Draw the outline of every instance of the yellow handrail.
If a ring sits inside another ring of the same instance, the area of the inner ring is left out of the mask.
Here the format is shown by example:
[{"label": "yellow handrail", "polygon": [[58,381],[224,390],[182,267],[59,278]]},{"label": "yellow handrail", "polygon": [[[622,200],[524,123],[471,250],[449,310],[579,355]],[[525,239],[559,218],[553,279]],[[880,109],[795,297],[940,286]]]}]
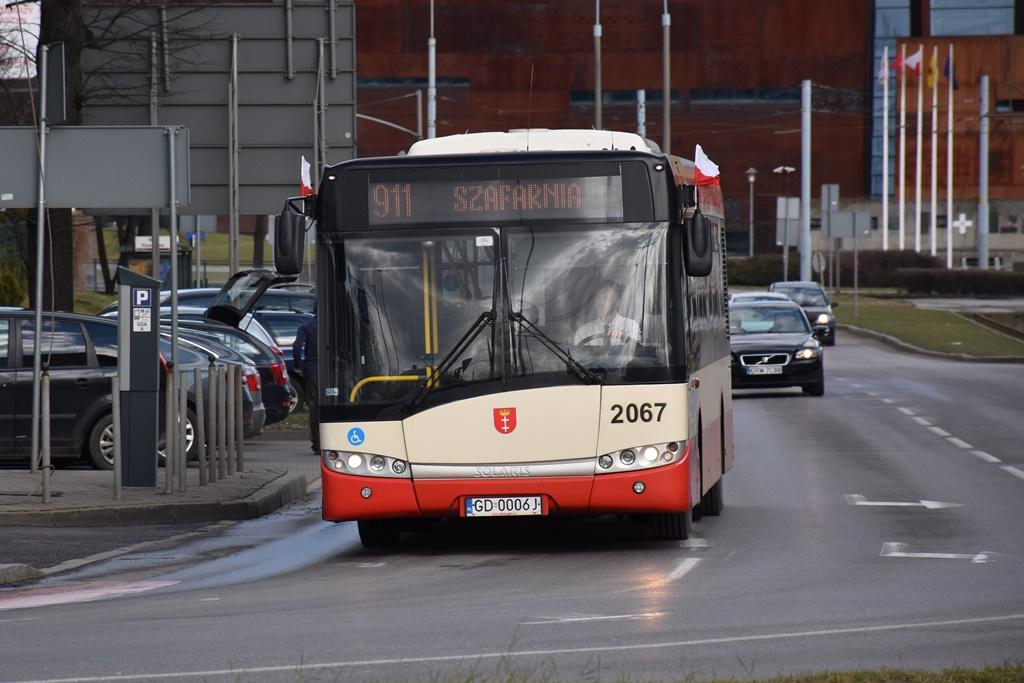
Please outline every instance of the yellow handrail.
[{"label": "yellow handrail", "polygon": [[370,383],[400,381],[418,381],[430,378],[429,373],[426,377],[417,375],[404,375],[372,376],[364,378],[355,384],[350,393],[349,402],[355,402],[356,397],[363,386]]}]

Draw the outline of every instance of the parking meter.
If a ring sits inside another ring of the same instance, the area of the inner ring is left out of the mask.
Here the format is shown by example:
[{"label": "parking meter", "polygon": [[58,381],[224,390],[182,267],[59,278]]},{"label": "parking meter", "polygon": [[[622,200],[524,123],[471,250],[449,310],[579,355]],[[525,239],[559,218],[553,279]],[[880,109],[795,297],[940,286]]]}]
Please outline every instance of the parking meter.
[{"label": "parking meter", "polygon": [[113,397],[120,402],[121,430],[122,486],[156,487],[157,459],[159,369],[159,335],[160,329],[159,306],[160,281],[123,268],[118,267],[118,369],[120,386],[119,397]]}]

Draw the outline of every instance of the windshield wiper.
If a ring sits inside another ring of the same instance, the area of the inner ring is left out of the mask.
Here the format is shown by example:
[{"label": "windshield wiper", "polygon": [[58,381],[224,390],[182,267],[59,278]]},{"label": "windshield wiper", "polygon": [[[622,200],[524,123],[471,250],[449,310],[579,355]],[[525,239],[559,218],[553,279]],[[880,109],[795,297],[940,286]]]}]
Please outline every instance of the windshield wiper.
[{"label": "windshield wiper", "polygon": [[595,373],[576,360],[568,351],[564,349],[520,312],[512,312],[509,316],[510,321],[519,323],[529,330],[550,350],[567,364],[581,379],[589,384],[602,384],[603,380]]},{"label": "windshield wiper", "polygon": [[462,337],[427,377],[427,381],[420,389],[415,396],[406,403],[406,410],[411,413],[419,406],[435,384],[478,336],[496,320],[496,311],[492,309],[484,312],[477,318]]}]

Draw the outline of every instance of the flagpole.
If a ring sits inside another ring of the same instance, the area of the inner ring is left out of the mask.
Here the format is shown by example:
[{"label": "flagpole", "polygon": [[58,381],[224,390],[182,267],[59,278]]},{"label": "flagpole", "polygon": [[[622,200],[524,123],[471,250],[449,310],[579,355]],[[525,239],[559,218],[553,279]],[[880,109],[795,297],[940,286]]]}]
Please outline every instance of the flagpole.
[{"label": "flagpole", "polygon": [[900,46],[900,65],[897,71],[897,77],[900,82],[900,122],[899,167],[899,195],[898,199],[899,207],[898,223],[899,229],[898,243],[901,251],[905,249],[905,211],[906,153],[906,76],[904,69],[906,47],[905,44]]},{"label": "flagpole", "polygon": [[947,135],[947,145],[946,164],[947,186],[946,198],[947,210],[947,226],[946,245],[947,249],[946,264],[948,269],[953,268],[953,230],[952,226],[953,206],[953,90],[954,81],[953,45],[949,44],[948,64],[949,68],[948,78]]},{"label": "flagpole", "polygon": [[938,78],[937,55],[937,44],[933,48],[932,59],[929,66],[929,73],[932,79],[932,119],[931,142],[931,210],[929,229],[930,229],[930,255],[934,258],[937,254],[937,166],[938,100]]},{"label": "flagpole", "polygon": [[889,114],[888,61],[888,48],[884,45],[882,58],[883,90],[883,129],[882,152],[883,163],[882,172],[882,237],[883,251],[888,251],[889,211]]},{"label": "flagpole", "polygon": [[915,251],[921,252],[922,204],[922,186],[923,138],[923,92],[924,86],[920,62],[923,55],[923,45],[919,45],[919,56],[917,69],[918,73],[916,132],[915,185]]}]

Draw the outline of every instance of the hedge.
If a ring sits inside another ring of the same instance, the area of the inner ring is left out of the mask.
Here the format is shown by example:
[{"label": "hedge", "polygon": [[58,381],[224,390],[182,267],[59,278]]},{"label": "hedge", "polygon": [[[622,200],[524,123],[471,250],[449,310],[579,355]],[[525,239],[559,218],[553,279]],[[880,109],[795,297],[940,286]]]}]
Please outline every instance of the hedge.
[{"label": "hedge", "polygon": [[1009,295],[1024,295],[1024,273],[980,270],[960,270],[904,268],[896,271],[894,277],[897,286],[911,294],[988,295],[992,296]]},{"label": "hedge", "polygon": [[[899,286],[894,277],[895,271],[899,269],[942,269],[943,264],[939,259],[910,250],[896,251],[866,250],[858,253],[858,285],[864,287],[894,287]],[[757,255],[751,258],[730,258],[727,265],[729,285],[766,286],[782,279],[782,254]],[[842,251],[840,255],[840,281],[844,286],[853,284],[853,251]],[[799,279],[799,253],[792,251],[789,261],[789,280]],[[819,279],[815,273],[813,279]]]}]

